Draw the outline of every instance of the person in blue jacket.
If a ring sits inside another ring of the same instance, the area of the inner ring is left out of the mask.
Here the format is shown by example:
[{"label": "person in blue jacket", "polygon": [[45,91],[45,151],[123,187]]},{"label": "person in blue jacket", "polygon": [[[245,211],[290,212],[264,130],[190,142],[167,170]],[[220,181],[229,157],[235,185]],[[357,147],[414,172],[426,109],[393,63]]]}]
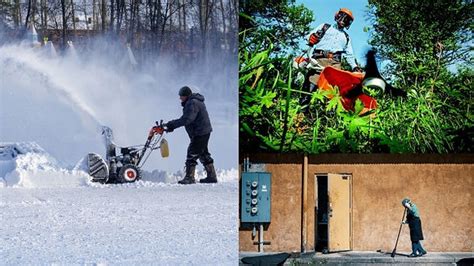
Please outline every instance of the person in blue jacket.
[{"label": "person in blue jacket", "polygon": [[170,132],[177,128],[184,126],[190,139],[190,143],[187,150],[187,156],[185,164],[185,177],[177,183],[182,184],[192,184],[196,183],[195,178],[195,170],[198,158],[204,166],[207,175],[205,179],[201,179],[200,183],[217,183],[217,178],[214,166],[214,161],[208,149],[208,144],[212,128],[208,113],[204,101],[204,96],[198,93],[193,93],[191,89],[187,86],[183,86],[179,91],[180,100],[183,107],[183,115],[178,119],[172,120],[166,123],[166,129]]},{"label": "person in blue jacket", "polygon": [[409,225],[410,233],[410,237],[412,244],[412,252],[408,257],[413,257],[422,256],[428,253],[426,251],[422,246],[420,241],[424,239],[419,211],[417,207],[409,198],[402,199],[402,204],[407,210],[407,215],[406,220],[402,222]]},{"label": "person in blue jacket", "polygon": [[354,16],[350,10],[345,8],[341,8],[336,13],[334,18],[337,23],[331,24],[321,24],[309,34],[308,41],[309,46],[313,47],[313,58],[317,59],[322,66],[330,65],[340,69],[341,59],[345,58],[353,71],[361,71],[355,60],[351,39],[348,34],[344,29],[348,29],[354,20]]},{"label": "person in blue jacket", "polygon": [[[341,8],[336,13],[334,18],[335,22],[334,24],[324,23],[320,25],[312,31],[310,33],[308,37],[308,44],[313,51],[311,56],[322,68],[329,66],[333,67],[337,69],[341,69],[341,63],[343,58],[347,61],[352,71],[362,72],[362,70],[357,64],[354,55],[351,39],[345,29],[348,29],[354,20],[354,16],[350,10],[346,8]],[[317,69],[309,69],[306,74],[303,89],[308,92],[313,92],[316,88],[319,78],[321,70]],[[301,101],[301,104],[308,104],[311,97],[309,96],[304,96]],[[304,62],[298,64],[298,68],[306,68],[308,62]]]}]

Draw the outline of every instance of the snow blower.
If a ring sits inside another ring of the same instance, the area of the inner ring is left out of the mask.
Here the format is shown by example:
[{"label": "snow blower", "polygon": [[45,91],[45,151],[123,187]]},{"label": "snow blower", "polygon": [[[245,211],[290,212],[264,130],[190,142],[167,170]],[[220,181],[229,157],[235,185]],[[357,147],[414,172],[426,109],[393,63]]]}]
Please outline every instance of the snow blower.
[{"label": "snow blower", "polygon": [[[161,156],[164,158],[169,156],[169,149],[167,141],[163,136],[166,131],[166,127],[161,119],[160,123],[156,122],[156,125],[150,130],[146,141],[144,145],[140,145],[124,147],[118,147],[113,141],[113,131],[108,127],[102,126],[102,134],[104,138],[106,149],[106,160],[96,153],[92,153],[88,154],[88,170],[93,182],[108,183],[128,183],[138,181],[141,177],[141,169],[153,150],[160,149]],[[117,150],[121,153],[117,156]]]}]

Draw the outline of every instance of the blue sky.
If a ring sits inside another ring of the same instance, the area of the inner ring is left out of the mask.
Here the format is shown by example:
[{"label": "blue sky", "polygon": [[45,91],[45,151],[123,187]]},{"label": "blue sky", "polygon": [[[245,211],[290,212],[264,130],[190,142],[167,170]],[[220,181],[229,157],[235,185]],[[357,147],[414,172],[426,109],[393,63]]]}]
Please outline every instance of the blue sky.
[{"label": "blue sky", "polygon": [[[365,54],[369,48],[368,41],[370,33],[364,32],[364,27],[372,25],[366,20],[367,0],[296,0],[296,4],[304,4],[309,9],[313,11],[313,15],[315,19],[312,24],[311,24],[314,28],[323,23],[334,23],[334,14],[341,8],[347,8],[351,10],[355,18],[355,19],[351,26],[347,32],[351,38],[355,56],[357,61],[363,65],[365,64]],[[304,46],[301,47],[303,50]]]}]

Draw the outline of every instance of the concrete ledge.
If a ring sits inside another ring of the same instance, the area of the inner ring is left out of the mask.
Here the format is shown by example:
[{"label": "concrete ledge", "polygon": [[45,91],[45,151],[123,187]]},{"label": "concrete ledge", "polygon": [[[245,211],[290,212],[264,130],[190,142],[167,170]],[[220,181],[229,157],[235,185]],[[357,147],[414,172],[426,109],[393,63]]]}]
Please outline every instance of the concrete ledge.
[{"label": "concrete ledge", "polygon": [[[284,265],[366,265],[386,265],[390,264],[403,265],[415,265],[419,266],[424,265],[456,265],[461,259],[470,258],[474,260],[474,252],[430,252],[422,257],[410,258],[408,257],[408,253],[399,253],[393,258],[390,256],[391,252],[360,252],[353,251],[349,252],[345,252],[328,254],[317,253],[310,256],[306,255],[295,258],[289,258]],[[472,265],[472,260],[469,264]]]},{"label": "concrete ledge", "polygon": [[[373,252],[351,251],[349,252],[345,252],[326,254],[318,253],[294,254],[285,261],[284,265],[329,265],[333,266],[340,265],[395,265],[412,265],[421,266],[425,265],[429,266],[438,265],[473,265],[474,257],[474,252],[430,252],[422,257],[410,258],[408,257],[409,253],[399,253],[393,258],[390,256],[392,252]],[[274,253],[241,252],[239,255],[239,265],[248,265],[242,263],[240,259],[244,257],[276,254]],[[463,259],[467,259],[470,258],[465,264],[459,263]]]}]

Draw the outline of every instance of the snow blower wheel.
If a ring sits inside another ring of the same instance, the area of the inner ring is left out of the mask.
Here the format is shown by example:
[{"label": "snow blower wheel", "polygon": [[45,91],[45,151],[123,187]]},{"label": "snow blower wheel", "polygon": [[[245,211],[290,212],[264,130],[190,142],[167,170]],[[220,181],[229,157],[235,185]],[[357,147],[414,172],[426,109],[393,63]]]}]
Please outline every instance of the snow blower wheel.
[{"label": "snow blower wheel", "polygon": [[107,183],[109,180],[109,168],[107,164],[99,155],[94,153],[90,153],[87,157],[87,163],[89,171],[89,175],[93,178],[91,180],[92,182]]},{"label": "snow blower wheel", "polygon": [[129,164],[122,166],[117,177],[118,181],[121,183],[127,183],[134,182],[140,179],[140,172],[137,166],[136,166],[132,164]]}]

